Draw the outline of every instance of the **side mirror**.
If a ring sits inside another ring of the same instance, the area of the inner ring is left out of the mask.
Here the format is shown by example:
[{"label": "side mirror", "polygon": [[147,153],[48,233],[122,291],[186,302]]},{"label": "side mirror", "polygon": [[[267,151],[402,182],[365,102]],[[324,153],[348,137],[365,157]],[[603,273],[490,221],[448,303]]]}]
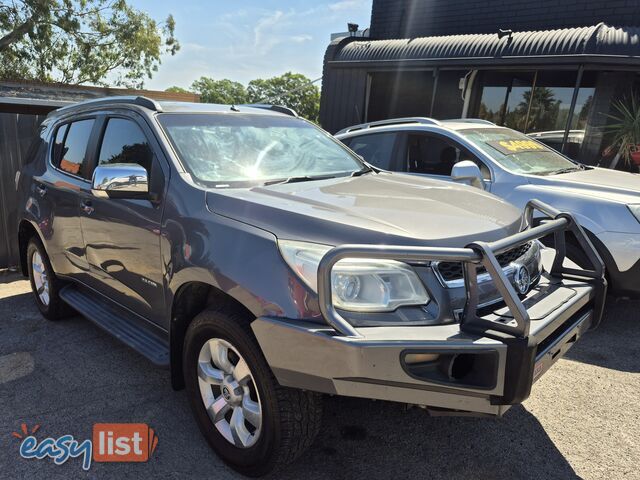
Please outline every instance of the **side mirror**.
[{"label": "side mirror", "polygon": [[148,173],[145,168],[137,164],[110,164],[97,166],[93,172],[92,189],[92,194],[97,197],[122,198],[147,198],[149,191]]},{"label": "side mirror", "polygon": [[470,185],[484,190],[485,187],[481,171],[477,164],[469,160],[465,160],[457,163],[452,166],[451,177],[454,181],[469,182]]}]

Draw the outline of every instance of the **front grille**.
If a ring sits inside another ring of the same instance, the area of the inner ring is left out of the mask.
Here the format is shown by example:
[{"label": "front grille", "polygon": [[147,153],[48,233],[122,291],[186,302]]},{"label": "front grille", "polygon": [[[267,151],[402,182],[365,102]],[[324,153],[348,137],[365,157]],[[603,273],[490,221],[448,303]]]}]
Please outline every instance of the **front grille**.
[{"label": "front grille", "polygon": [[[444,281],[451,281],[461,279],[463,278],[463,267],[462,263],[456,262],[439,262],[435,267]],[[503,268],[523,256],[529,251],[533,244],[532,241],[513,248],[503,253],[496,256],[499,263]],[[486,273],[486,269],[480,265],[477,270],[478,274]]]}]

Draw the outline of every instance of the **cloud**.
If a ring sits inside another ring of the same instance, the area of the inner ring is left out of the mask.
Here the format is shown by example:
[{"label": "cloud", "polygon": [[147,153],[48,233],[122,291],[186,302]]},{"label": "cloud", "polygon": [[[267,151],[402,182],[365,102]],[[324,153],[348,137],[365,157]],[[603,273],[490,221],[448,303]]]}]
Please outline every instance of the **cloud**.
[{"label": "cloud", "polygon": [[363,0],[344,0],[334,3],[328,5],[328,9],[334,12],[339,11],[343,11],[361,7],[361,6],[367,2]]},{"label": "cloud", "polygon": [[266,78],[289,71],[300,72],[314,79],[322,73],[322,60],[329,41],[330,33],[345,30],[347,20],[365,24],[370,15],[371,0],[332,0],[316,2],[282,3],[279,9],[269,9],[256,0],[235,9],[231,7],[215,16],[205,15],[203,10],[196,14],[194,27],[190,27],[181,37],[182,48],[176,56],[163,58],[163,63],[154,79],[147,83],[147,88],[165,88],[171,85],[189,86],[193,80],[203,76],[232,79],[245,83],[254,78]]},{"label": "cloud", "polygon": [[285,14],[281,11],[275,11],[274,13],[264,16],[258,20],[253,30],[254,36],[254,48],[255,48],[263,52],[267,52],[280,41],[277,34],[279,25],[283,19],[286,20]]},{"label": "cloud", "polygon": [[314,38],[310,35],[304,34],[300,35],[296,35],[289,37],[289,41],[290,40],[296,43],[301,43],[312,40]]}]

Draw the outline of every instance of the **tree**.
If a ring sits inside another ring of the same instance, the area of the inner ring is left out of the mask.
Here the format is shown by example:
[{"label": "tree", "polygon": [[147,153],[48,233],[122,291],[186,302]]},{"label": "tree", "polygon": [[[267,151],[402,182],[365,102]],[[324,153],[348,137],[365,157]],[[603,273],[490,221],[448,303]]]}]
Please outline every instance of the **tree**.
[{"label": "tree", "polygon": [[521,113],[525,117],[529,103],[531,103],[527,131],[534,132],[552,130],[556,129],[558,123],[565,125],[558,117],[560,113],[560,101],[555,98],[554,92],[551,88],[545,87],[535,87],[532,95],[530,89],[523,93],[523,101],[520,103]]},{"label": "tree", "polygon": [[191,90],[200,94],[200,100],[205,103],[230,104],[241,104],[248,103],[247,91],[244,86],[240,83],[226,79],[217,80],[207,77],[202,77],[192,83]]},{"label": "tree", "polygon": [[175,23],[171,15],[162,23],[157,22],[145,13],[137,10],[128,5],[125,0],[16,0],[0,3],[0,78],[19,78],[77,84],[87,83],[104,85],[108,82],[119,86],[142,87],[145,79],[158,69],[163,53],[175,54],[180,47],[174,35]]},{"label": "tree", "polygon": [[164,90],[166,91],[164,92],[181,93],[193,93],[189,90],[178,86],[172,86]]},{"label": "tree", "polygon": [[285,74],[267,79],[258,79],[250,81],[247,88],[247,94],[251,103],[263,103],[283,105],[293,109],[301,116],[313,121],[318,121],[320,98],[320,93],[319,88],[311,83],[311,81],[305,75],[288,72]]}]

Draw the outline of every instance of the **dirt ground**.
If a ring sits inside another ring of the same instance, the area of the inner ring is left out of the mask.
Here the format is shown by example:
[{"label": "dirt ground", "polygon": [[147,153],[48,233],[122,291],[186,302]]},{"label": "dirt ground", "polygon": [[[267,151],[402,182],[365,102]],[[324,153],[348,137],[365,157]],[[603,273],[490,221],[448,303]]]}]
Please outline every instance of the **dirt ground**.
[{"label": "dirt ground", "polygon": [[[521,406],[512,408],[502,419],[429,417],[422,410],[397,404],[335,397],[326,398],[323,428],[312,449],[277,478],[298,479],[413,479],[508,479],[531,478],[640,479],[640,302],[609,300],[602,326],[587,335],[535,385],[531,397]],[[156,368],[81,317],[51,323],[40,316],[31,297],[28,283],[16,274],[0,274],[0,477],[5,478],[200,478],[218,479],[237,478],[208,448],[192,418],[184,392],[173,392],[167,371]],[[146,422],[154,428],[159,438],[158,448],[147,463],[94,463],[88,472],[82,471],[80,459],[71,459],[59,467],[50,460],[22,459],[18,454],[19,441],[11,435],[24,422],[30,427],[40,424],[38,438],[72,434],[78,439],[90,438],[94,422]]]}]

